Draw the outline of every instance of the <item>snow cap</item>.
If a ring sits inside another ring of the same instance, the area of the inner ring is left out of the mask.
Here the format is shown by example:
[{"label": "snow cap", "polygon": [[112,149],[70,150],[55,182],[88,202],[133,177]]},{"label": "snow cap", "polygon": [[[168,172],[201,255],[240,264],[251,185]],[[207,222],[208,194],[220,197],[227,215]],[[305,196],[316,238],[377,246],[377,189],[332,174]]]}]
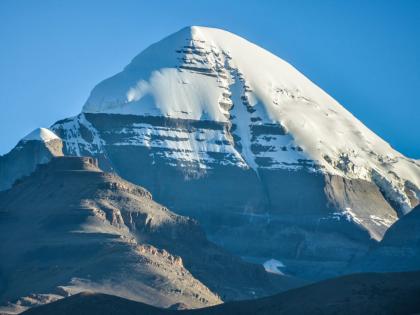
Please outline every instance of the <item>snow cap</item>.
[{"label": "snow cap", "polygon": [[59,139],[60,139],[56,134],[47,128],[37,128],[27,135],[20,141],[22,141],[26,142],[27,141],[37,141],[48,142],[52,140]]}]

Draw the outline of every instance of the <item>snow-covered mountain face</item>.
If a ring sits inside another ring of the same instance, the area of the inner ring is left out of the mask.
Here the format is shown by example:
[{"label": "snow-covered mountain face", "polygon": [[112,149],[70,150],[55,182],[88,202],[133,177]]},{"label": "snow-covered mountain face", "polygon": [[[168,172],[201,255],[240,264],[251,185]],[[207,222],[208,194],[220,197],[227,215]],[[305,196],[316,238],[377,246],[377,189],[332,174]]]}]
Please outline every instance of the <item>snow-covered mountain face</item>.
[{"label": "snow-covered mountain face", "polygon": [[136,126],[137,136],[118,145],[162,146],[177,149],[178,154],[168,157],[194,163],[205,169],[211,161],[211,153],[227,152],[231,154],[236,166],[255,169],[268,168],[296,169],[304,167],[350,178],[363,179],[376,182],[400,207],[404,214],[414,206],[407,195],[406,181],[418,198],[420,183],[420,167],[418,163],[401,155],[371,131],[333,99],[290,65],[271,53],[229,32],[203,27],[188,27],[151,46],[135,58],[122,72],[98,85],[92,92],[83,109],[84,113],[104,113],[159,116],[200,121],[208,120],[228,125],[223,132],[209,132],[187,135],[182,132],[157,131],[166,136],[182,140],[163,143],[154,143],[151,131],[144,125]]},{"label": "snow-covered mountain face", "polygon": [[203,27],[187,27],[144,50],[121,72],[96,85],[79,116],[58,121],[51,128],[64,141],[64,154],[97,156],[103,169],[115,171],[124,178],[148,188],[156,199],[177,212],[198,219],[212,240],[241,255],[262,263],[274,259],[285,265],[284,271],[312,278],[332,275],[355,256],[365,253],[372,240],[380,240],[388,227],[417,204],[420,197],[420,164],[395,151],[332,98],[286,62],[265,50],[229,32]]}]

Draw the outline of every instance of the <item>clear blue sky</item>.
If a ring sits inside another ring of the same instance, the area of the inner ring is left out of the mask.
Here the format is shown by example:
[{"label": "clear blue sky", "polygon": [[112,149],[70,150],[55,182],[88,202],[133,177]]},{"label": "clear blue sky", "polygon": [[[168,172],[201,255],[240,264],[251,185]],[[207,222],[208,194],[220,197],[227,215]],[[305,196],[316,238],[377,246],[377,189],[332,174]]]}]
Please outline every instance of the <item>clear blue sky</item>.
[{"label": "clear blue sky", "polygon": [[267,49],[291,63],[335,98],[370,128],[403,153],[420,159],[420,1],[219,1],[215,0],[141,1],[96,1],[0,0],[0,154],[9,151],[22,136],[39,126],[49,126],[57,120],[78,114],[90,91],[99,81],[118,72],[138,53],[150,44],[187,25],[200,25],[224,28],[248,39]]}]

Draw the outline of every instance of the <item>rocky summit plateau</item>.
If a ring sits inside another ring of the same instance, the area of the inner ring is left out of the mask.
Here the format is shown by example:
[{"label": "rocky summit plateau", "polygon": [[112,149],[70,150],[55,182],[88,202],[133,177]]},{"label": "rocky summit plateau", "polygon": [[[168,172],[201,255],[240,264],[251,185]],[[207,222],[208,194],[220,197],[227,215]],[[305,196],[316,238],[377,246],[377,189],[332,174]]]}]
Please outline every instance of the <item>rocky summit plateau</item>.
[{"label": "rocky summit plateau", "polygon": [[0,157],[0,253],[4,258],[0,263],[0,302],[9,302],[9,310],[16,311],[85,291],[115,295],[160,307],[193,308],[215,305],[227,301],[259,298],[312,282],[355,272],[401,272],[419,270],[418,216],[420,197],[420,163],[397,152],[335,100],[286,61],[241,37],[221,29],[193,26],[182,29],[143,50],[120,72],[96,85],[78,115],[57,121],[48,128],[40,128],[25,137],[8,153]]}]

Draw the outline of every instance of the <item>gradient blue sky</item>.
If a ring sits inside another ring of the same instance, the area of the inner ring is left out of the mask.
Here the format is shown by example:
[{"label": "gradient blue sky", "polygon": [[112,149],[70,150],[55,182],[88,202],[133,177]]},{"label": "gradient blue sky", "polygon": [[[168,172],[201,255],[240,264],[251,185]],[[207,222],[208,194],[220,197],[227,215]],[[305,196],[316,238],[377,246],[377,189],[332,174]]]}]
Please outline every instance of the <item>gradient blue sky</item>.
[{"label": "gradient blue sky", "polygon": [[403,153],[411,157],[420,158],[420,1],[216,1],[197,0],[173,1],[86,1],[73,0],[65,1],[40,1],[0,0],[0,154],[6,153],[26,134],[38,126],[49,126],[57,120],[79,113],[90,91],[99,81],[120,71],[133,57],[150,44],[187,25],[200,25],[224,28],[250,40],[288,61],[335,98],[370,128]]}]

